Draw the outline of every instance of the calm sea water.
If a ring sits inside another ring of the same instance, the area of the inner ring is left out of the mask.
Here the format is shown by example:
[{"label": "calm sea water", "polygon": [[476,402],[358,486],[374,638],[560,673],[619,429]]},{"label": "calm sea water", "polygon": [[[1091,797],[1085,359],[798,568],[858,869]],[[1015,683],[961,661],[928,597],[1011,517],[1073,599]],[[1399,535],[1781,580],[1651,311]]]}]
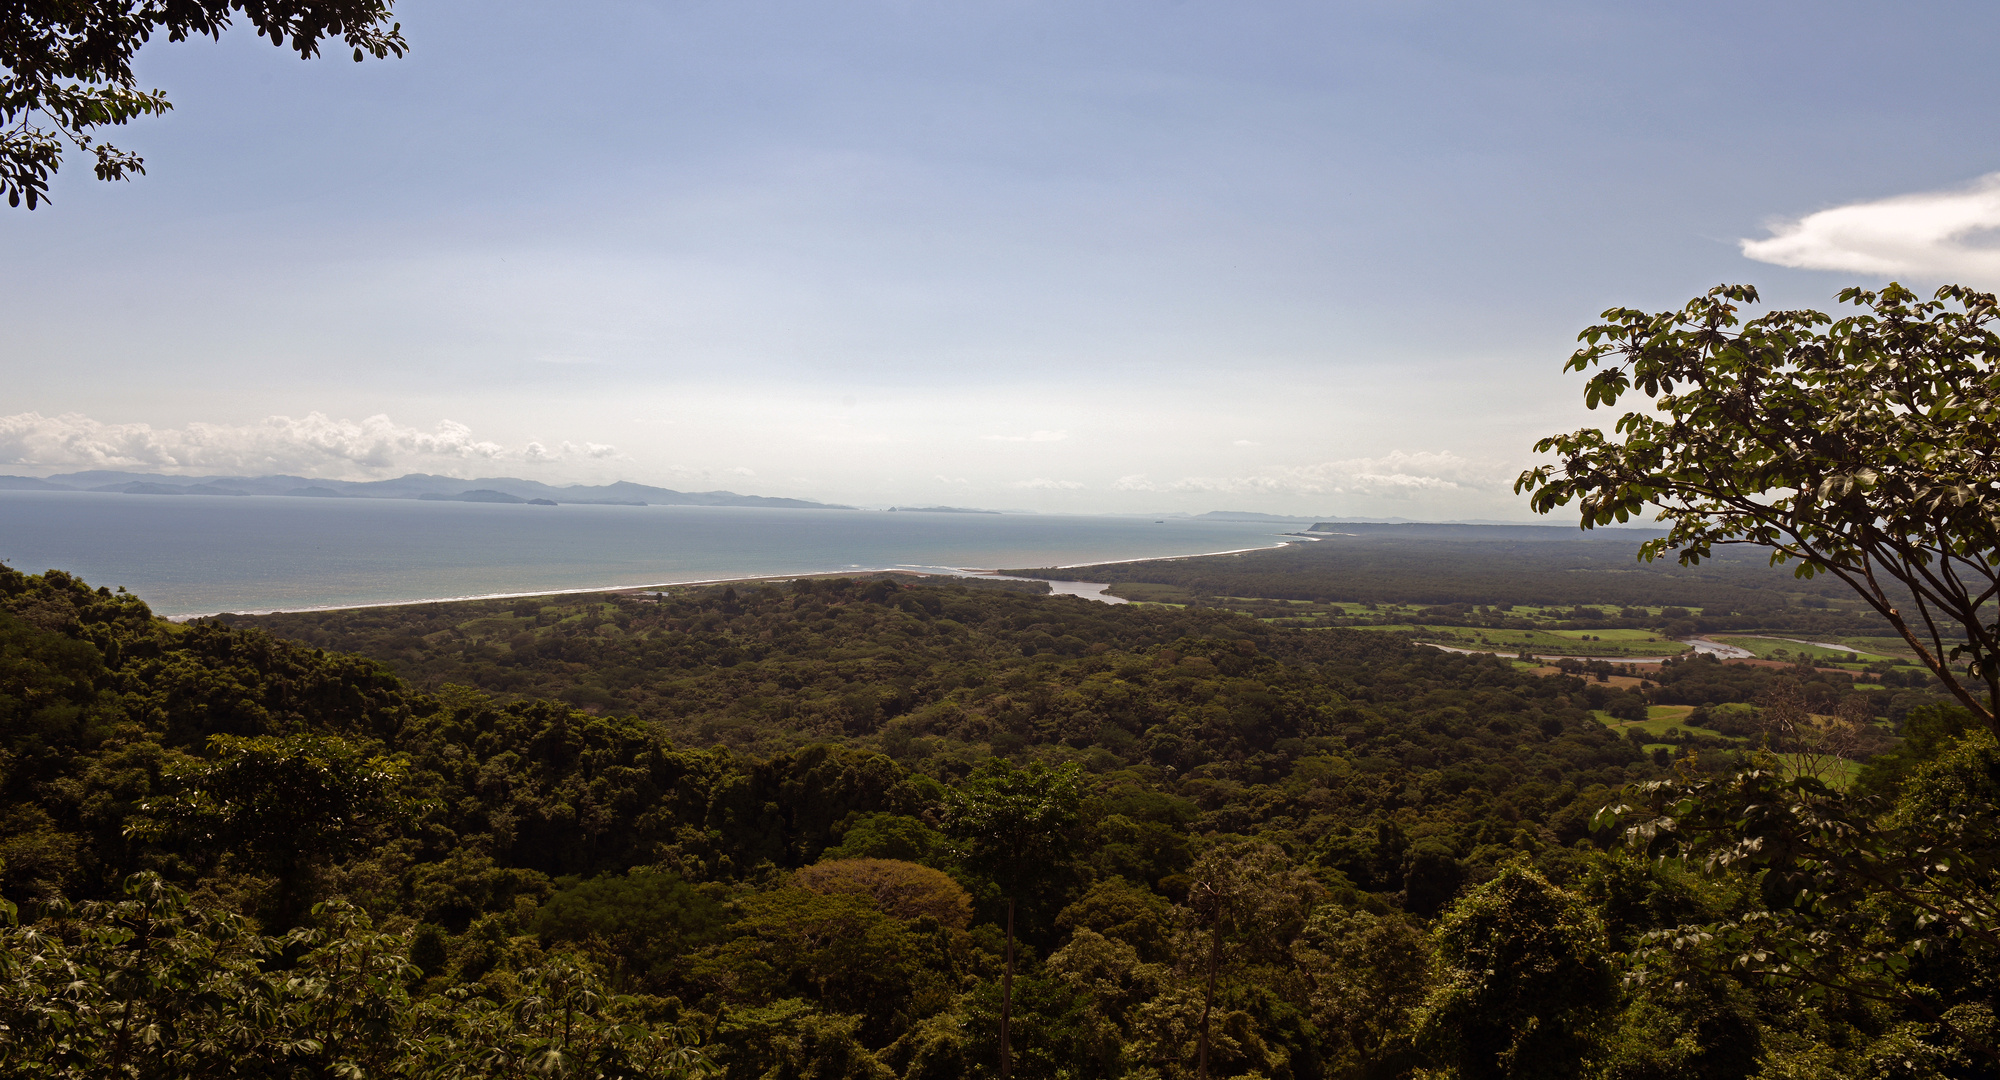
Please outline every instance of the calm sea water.
[{"label": "calm sea water", "polygon": [[1279,544],[1284,525],[1117,517],[958,514],[705,507],[530,506],[415,501],[0,491],[0,562],[27,572],[64,569],[95,585],[126,586],[164,615],[263,611],[636,586],[744,577],[906,568],[927,569],[1056,566],[1206,553]]}]

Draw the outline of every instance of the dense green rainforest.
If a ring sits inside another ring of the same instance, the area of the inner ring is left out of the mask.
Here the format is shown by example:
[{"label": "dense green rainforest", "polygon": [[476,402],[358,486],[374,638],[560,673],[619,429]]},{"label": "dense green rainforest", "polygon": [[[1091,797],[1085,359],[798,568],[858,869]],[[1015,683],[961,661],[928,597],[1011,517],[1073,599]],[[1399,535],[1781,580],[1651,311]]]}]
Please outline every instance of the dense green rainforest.
[{"label": "dense green rainforest", "polygon": [[[1107,606],[1013,588],[883,578],[168,623],[131,595],[0,568],[0,878],[16,912],[0,973],[0,1066],[8,1076],[678,1076],[924,1079],[997,1075],[1009,901],[1017,942],[1009,1021],[1013,1076],[1179,1078],[1216,1078],[1990,1076],[1932,1034],[1932,1014],[1840,991],[1812,995],[1732,968],[1691,930],[1663,975],[1647,934],[1757,913],[1770,897],[1755,881],[1634,856],[1595,815],[1637,781],[1727,774],[1775,753],[1796,762],[1815,752],[1759,718],[1787,706],[1857,719],[1860,787],[1892,800],[1921,792],[1956,731],[1918,679],[1692,659],[1637,673],[1569,662],[1562,671],[1420,647],[1391,632],[1283,626],[1217,607]],[[1986,1008],[1997,973],[1938,954],[1926,983],[1950,1007]]]}]

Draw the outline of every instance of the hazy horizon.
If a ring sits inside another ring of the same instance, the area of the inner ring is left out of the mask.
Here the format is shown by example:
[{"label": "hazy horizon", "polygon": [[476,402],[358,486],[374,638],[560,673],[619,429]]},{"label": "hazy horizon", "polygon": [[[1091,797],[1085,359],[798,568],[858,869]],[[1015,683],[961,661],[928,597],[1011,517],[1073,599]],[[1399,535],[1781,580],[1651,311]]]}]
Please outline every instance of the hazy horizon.
[{"label": "hazy horizon", "polygon": [[1250,512],[1419,519],[1531,520],[1510,487],[1537,437],[1586,422],[1579,378],[1560,371],[1577,331],[1610,306],[1672,307],[1719,281],[1754,282],[1773,305],[1827,307],[1845,284],[2000,285],[2000,150],[1977,138],[2000,76],[1985,56],[2000,10],[1962,2],[1900,11],[1855,3],[1636,7],[1581,4],[969,5],[583,2],[566,6],[446,0],[397,9],[413,51],[404,61],[298,61],[239,26],[218,42],[153,43],[139,53],[139,78],[178,107],[110,134],[146,157],[148,176],[104,185],[74,153],[44,209],[1,213],[0,474],[91,470],[372,480],[413,472],[728,491],[862,505],[957,505],[1073,513]]},{"label": "hazy horizon", "polygon": [[[1215,506],[1206,510],[1102,511],[1083,510],[1047,511],[1024,507],[963,506],[954,504],[878,503],[849,506],[811,498],[808,492],[759,492],[758,496],[807,500],[838,508],[865,509],[901,509],[917,512],[929,509],[968,510],[982,513],[1083,515],[1099,514],[1122,517],[1230,515],[1257,516],[1291,521],[1400,522],[1422,523],[1438,519],[1335,514],[1292,514],[1258,509],[1252,506]],[[335,477],[282,474],[256,475],[192,471],[176,473],[114,469],[60,471],[25,467],[22,473],[0,474],[0,481],[20,477],[53,481],[88,476],[108,487],[124,483],[117,477],[179,479],[190,481],[255,480],[284,476],[308,483],[380,483],[422,477],[446,477],[465,484],[518,482],[527,478],[495,475],[486,476],[415,473],[356,481]],[[529,481],[555,490],[582,489],[593,491],[623,483],[646,487],[665,488],[625,478],[616,478],[602,483]],[[1456,523],[1570,524],[1566,519],[1559,521],[1529,516],[1509,519],[1458,519]],[[691,494],[753,494],[723,488],[699,489],[672,489]],[[416,498],[412,495],[380,495],[371,498]],[[74,491],[96,493],[91,487],[71,487]],[[270,496],[273,492],[253,492],[249,494]]]}]

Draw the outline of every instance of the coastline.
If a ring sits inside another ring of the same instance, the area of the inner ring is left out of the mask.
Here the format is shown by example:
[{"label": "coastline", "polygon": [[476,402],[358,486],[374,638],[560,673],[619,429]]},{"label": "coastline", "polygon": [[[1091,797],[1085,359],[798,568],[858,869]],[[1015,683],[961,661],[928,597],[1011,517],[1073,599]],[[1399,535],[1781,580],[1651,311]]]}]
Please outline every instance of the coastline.
[{"label": "coastline", "polygon": [[817,571],[677,580],[636,585],[617,585],[435,597],[382,601],[249,609],[226,609],[209,612],[168,614],[159,617],[178,623],[226,615],[266,615],[310,613],[541,597],[600,594],[611,595],[638,595],[664,588],[746,584],[781,583],[807,579],[893,574],[917,578],[976,578],[1056,584],[1089,584],[1109,588],[1103,583],[1015,577],[991,569],[901,566],[881,568],[858,568],[836,571]]},{"label": "coastline", "polygon": [[162,615],[167,621],[182,622],[222,615],[266,615],[323,612],[526,598],[531,597],[600,594],[638,594],[663,588],[770,582],[785,582],[803,579],[894,573],[912,576],[953,576],[898,568],[871,569],[857,568],[843,571],[820,571],[680,580],[634,585],[629,584],[420,598],[365,602],[250,609],[226,609],[209,612]]},{"label": "coastline", "polygon": [[987,576],[1018,566],[1038,567],[1037,579],[1090,578],[1093,571],[1067,568],[1206,557],[1285,547],[1287,540],[1267,525],[1181,521],[1164,525],[1100,516],[861,513],[833,515],[784,508],[579,506],[577,515],[522,514],[517,507],[423,500],[185,497],[140,500],[104,493],[3,492],[0,499],[0,551],[8,565],[61,571],[137,592],[162,616],[184,621],[225,613],[277,614],[635,591],[845,574],[904,573]]}]

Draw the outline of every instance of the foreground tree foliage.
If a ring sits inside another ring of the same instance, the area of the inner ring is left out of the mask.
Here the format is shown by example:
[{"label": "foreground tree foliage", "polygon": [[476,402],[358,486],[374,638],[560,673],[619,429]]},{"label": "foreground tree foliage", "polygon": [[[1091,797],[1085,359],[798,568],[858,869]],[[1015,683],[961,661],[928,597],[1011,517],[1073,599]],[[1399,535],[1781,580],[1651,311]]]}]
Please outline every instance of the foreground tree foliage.
[{"label": "foreground tree foliage", "polygon": [[636,1002],[607,994],[586,966],[555,956],[525,970],[509,998],[465,991],[412,998],[414,976],[406,936],[377,931],[366,916],[342,901],[327,902],[313,911],[313,924],[280,937],[263,936],[247,920],[198,905],[153,873],[129,877],[120,900],[45,904],[36,924],[20,927],[11,904],[0,950],[0,1065],[8,1076],[165,1078],[374,1076],[619,1078],[704,1076],[714,1069],[683,1028],[646,1023]]},{"label": "foreground tree foliage", "polygon": [[[1750,1029],[1728,991],[1737,985],[1790,1005],[1795,1021],[1762,1030],[1766,1068],[1807,1075],[1994,1075],[2000,1071],[2000,1029],[1992,1009],[1999,963],[2000,759],[1994,750],[1999,692],[2000,474],[1994,469],[2000,404],[2000,345],[1993,296],[1952,285],[1928,302],[1894,284],[1879,292],[1843,291],[1863,312],[1838,320],[1817,312],[1776,312],[1742,323],[1736,305],[1757,299],[1749,287],[1718,287],[1677,312],[1608,311],[1568,366],[1593,373],[1585,397],[1593,409],[1637,388],[1654,408],[1624,415],[1613,436],[1591,428],[1541,442],[1561,463],[1525,472],[1517,484],[1543,513],[1577,500],[1586,528],[1656,507],[1672,531],[1640,549],[1646,560],[1676,549],[1691,564],[1725,543],[1767,548],[1774,562],[1797,561],[1799,576],[1832,575],[1888,620],[1956,701],[1913,710],[1903,721],[1907,740],[1845,788],[1824,764],[1834,734],[1866,725],[1814,713],[1794,692],[1773,695],[1766,710],[1794,735],[1788,756],[1764,755],[1747,769],[1709,776],[1690,770],[1639,786],[1600,821],[1621,826],[1632,849],[1743,889],[1743,897],[1640,936],[1629,960],[1637,986],[1716,1001],[1725,1026]],[[1875,1040],[1844,1042],[1827,1036],[1843,1022],[1876,1034]]]},{"label": "foreground tree foliage", "polygon": [[[509,605],[524,654],[645,689],[635,710],[400,679],[383,663],[212,621],[167,624],[132,596],[0,569],[0,889],[20,913],[4,940],[0,1076],[489,1076],[958,1078],[1000,1074],[1004,1017],[1009,1072],[1023,1078],[1678,1076],[1984,1075],[1964,1038],[1993,1000],[1986,959],[1937,921],[1906,923],[1939,945],[1908,949],[1928,994],[1869,995],[1904,924],[1852,912],[1840,962],[1855,975],[1813,999],[1792,994],[1721,928],[1769,925],[1782,912],[1750,861],[1699,874],[1705,851],[1632,853],[1592,817],[1632,783],[1724,784],[1759,761],[1753,736],[1611,730],[1611,711],[1670,697],[1750,726],[1780,680],[1798,701],[1883,722],[1894,697],[1841,685],[1846,674],[1686,661],[1639,679],[1579,666],[1549,674],[1352,630],[1292,631],[1221,611],[1113,608],[1017,591],[881,579]],[[1913,819],[1984,798],[1976,726],[1920,706],[1855,790]],[[1791,872],[1811,873],[1814,848],[1798,845]],[[1008,903],[1017,914],[1009,985]]]},{"label": "foreground tree foliage", "polygon": [[100,180],[124,179],[145,172],[141,157],[98,140],[95,131],[172,108],[162,92],[141,90],[131,66],[137,49],[157,35],[177,43],[197,36],[219,37],[238,15],[276,46],[289,47],[303,58],[315,57],[328,40],[338,40],[353,51],[353,60],[403,55],[407,46],[385,0],[17,0],[0,7],[0,138],[0,188],[11,206],[33,209],[47,200],[47,187],[68,145],[95,156],[94,171]]},{"label": "foreground tree foliage", "polygon": [[1541,441],[1536,452],[1556,454],[1561,463],[1527,471],[1516,484],[1543,514],[1577,501],[1585,527],[1628,521],[1651,505],[1672,529],[1641,549],[1646,560],[1674,550],[1686,565],[1708,558],[1718,544],[1768,548],[1774,561],[1797,561],[1799,576],[1832,575],[1879,613],[1964,706],[1992,727],[2000,688],[2000,393],[2000,345],[1994,295],[1947,285],[1929,302],[1894,284],[1879,292],[1848,289],[1839,298],[1864,310],[1840,320],[1816,311],[1778,311],[1744,322],[1737,306],[1758,299],[1749,286],[1720,286],[1676,312],[1607,311],[1604,323],[1587,329],[1568,369],[1595,370],[1586,387],[1586,405],[1610,407],[1635,389],[1649,399],[1649,408],[1621,416],[1612,435],[1591,427]]}]

